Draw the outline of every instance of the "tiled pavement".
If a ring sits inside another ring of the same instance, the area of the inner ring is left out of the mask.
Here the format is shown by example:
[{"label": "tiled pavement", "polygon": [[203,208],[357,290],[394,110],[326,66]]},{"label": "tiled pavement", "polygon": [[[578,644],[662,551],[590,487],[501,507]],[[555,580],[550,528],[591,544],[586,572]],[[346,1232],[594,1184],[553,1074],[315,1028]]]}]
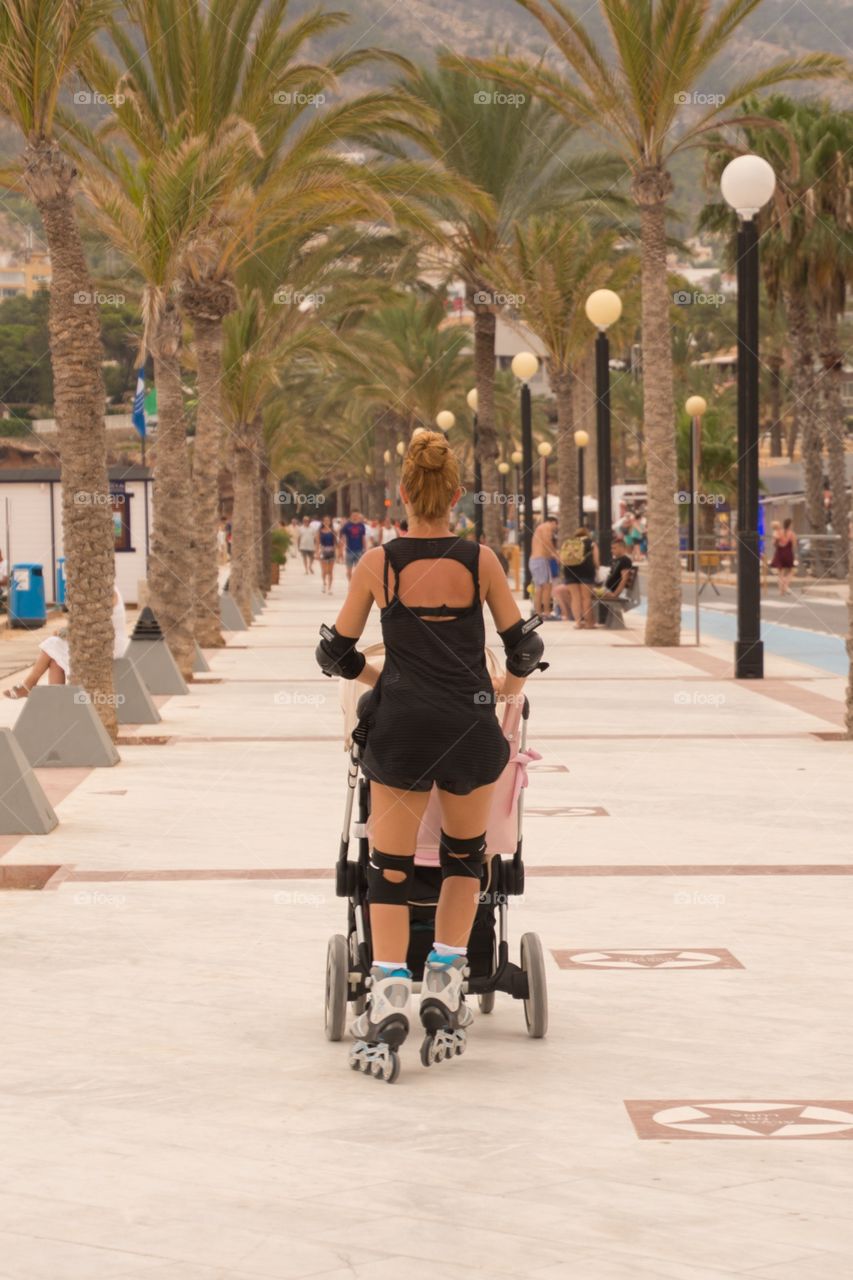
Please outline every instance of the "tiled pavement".
[{"label": "tiled pavement", "polygon": [[[334,609],[292,564],[257,624],[212,658],[212,675],[162,706],[161,744],[126,746],[116,769],[39,775],[53,787],[61,825],[49,836],[4,841],[0,867],[61,866],[45,891],[0,893],[2,965],[0,1280],[233,1280],[317,1276],[325,1280],[484,1276],[585,1280],[724,1280],[846,1280],[853,1272],[850,1034],[851,780],[853,746],[832,739],[841,726],[842,682],[792,662],[771,659],[763,687],[733,683],[727,645],[650,653],[637,633],[585,635],[554,624],[546,632],[552,669],[531,683],[531,740],[545,758],[531,773],[526,824],[527,892],[510,910],[511,937],[538,930],[546,949],[552,1024],[546,1041],[528,1040],[520,1006],[499,995],[493,1016],[478,1017],[465,1058],[425,1072],[412,1040],[393,1088],[347,1071],[345,1044],[327,1044],[321,1031],[325,940],[345,922],[328,873],[336,852],[345,772],[336,689],[313,666],[315,628]],[[0,721],[11,725],[19,708],[2,701]]]}]

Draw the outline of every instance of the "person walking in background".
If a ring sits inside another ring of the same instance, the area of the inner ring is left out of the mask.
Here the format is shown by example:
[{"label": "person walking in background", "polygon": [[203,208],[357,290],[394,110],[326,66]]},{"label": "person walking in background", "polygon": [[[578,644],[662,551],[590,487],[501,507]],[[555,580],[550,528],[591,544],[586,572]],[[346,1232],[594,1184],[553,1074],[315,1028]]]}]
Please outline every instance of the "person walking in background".
[{"label": "person walking in background", "polygon": [[358,564],[365,552],[367,532],[366,526],[359,512],[353,509],[348,520],[343,526],[341,532],[345,542],[345,556],[347,579],[351,579],[354,567]]},{"label": "person walking in background", "polygon": [[322,580],[322,592],[331,594],[334,568],[336,558],[338,538],[333,529],[331,517],[327,515],[323,517],[320,528],[315,535],[315,555],[320,560]]},{"label": "person walking in background", "polygon": [[551,613],[551,584],[552,578],[551,561],[557,559],[556,536],[556,518],[548,517],[540,522],[534,531],[529,562],[530,575],[534,589],[534,612],[545,617]]},{"label": "person walking in background", "polygon": [[219,527],[217,533],[217,558],[219,566],[225,566],[228,562],[228,542],[226,526],[226,522],[224,516],[220,521]]},{"label": "person walking in background", "polygon": [[[598,548],[593,542],[587,527],[580,525],[574,536],[565,540],[560,549],[560,560],[563,566],[564,586],[557,588],[557,597],[566,620],[570,609],[577,629],[592,629],[596,626],[592,592],[595,585],[599,563]],[[563,603],[567,602],[568,610]]]},{"label": "person walking in background", "polygon": [[386,514],[385,518],[380,528],[380,538],[379,545],[384,545],[397,538],[398,534],[396,529],[389,515]]},{"label": "person walking in background", "polygon": [[311,527],[310,518],[306,515],[299,526],[298,547],[303,560],[305,574],[314,574],[314,561],[316,546],[316,537],[315,532]]},{"label": "person walking in background", "polygon": [[775,548],[771,566],[778,571],[780,596],[784,596],[789,593],[796,557],[797,537],[793,530],[793,520],[789,517],[784,520],[781,531],[774,532],[774,538]]}]

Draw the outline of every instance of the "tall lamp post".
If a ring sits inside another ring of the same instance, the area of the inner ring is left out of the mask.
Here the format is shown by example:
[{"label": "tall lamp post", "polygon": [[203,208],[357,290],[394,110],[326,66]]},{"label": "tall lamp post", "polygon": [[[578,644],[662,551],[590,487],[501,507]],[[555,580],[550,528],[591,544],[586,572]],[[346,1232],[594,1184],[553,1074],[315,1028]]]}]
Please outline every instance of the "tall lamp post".
[{"label": "tall lamp post", "polygon": [[[399,518],[403,518],[405,513],[400,492],[400,486],[401,474],[396,477],[395,492],[394,496],[396,508]],[[400,439],[395,446],[396,454],[398,455],[400,467],[407,451],[407,444]]]},{"label": "tall lamp post", "polygon": [[521,552],[523,560],[523,585],[526,598],[531,580],[530,565],[533,529],[532,516],[533,486],[532,403],[529,383],[539,370],[539,361],[533,353],[521,352],[514,357],[511,364],[512,372],[521,384],[522,479],[523,507],[523,523],[521,527]]},{"label": "tall lamp post", "polygon": [[761,637],[760,561],[758,532],[759,492],[759,247],[755,216],[773,196],[776,180],[772,166],[760,157],[750,154],[737,157],[726,166],[720,179],[723,198],[738,213],[737,270],[738,304],[738,499],[737,544],[738,582],[737,590],[738,630],[735,648],[735,676],[740,679],[763,678],[763,643]]},{"label": "tall lamp post", "polygon": [[542,498],[542,520],[548,519],[548,459],[552,452],[553,447],[549,441],[543,441],[536,447],[540,458],[540,483]]},{"label": "tall lamp post", "polygon": [[523,461],[523,452],[517,449],[511,453],[511,461],[514,467],[514,518],[515,540],[519,548],[520,556],[521,538],[520,518],[521,508],[521,473],[520,469]]},{"label": "tall lamp post", "polygon": [[587,317],[597,330],[595,353],[596,357],[596,417],[597,439],[599,553],[602,564],[610,565],[612,557],[612,506],[610,376],[609,366],[610,352],[607,331],[622,315],[622,303],[618,294],[608,289],[599,289],[589,295],[585,307]]},{"label": "tall lamp post", "polygon": [[468,406],[472,412],[472,436],[475,503],[475,534],[478,542],[482,536],[483,528],[482,484],[481,464],[479,455],[478,432],[478,392],[476,388],[472,388],[467,394],[466,398]]},{"label": "tall lamp post", "polygon": [[584,501],[585,477],[585,450],[589,443],[589,435],[585,430],[579,429],[574,432],[574,439],[578,452],[578,527],[583,527],[585,522]]},{"label": "tall lamp post", "polygon": [[700,543],[698,521],[699,502],[698,504],[699,473],[701,454],[701,421],[707,409],[707,403],[703,397],[696,395],[688,398],[685,404],[685,408],[691,420],[689,448],[690,502],[688,545],[693,557],[695,620],[695,644],[700,645]]},{"label": "tall lamp post", "polygon": [[[510,464],[505,461],[501,461],[498,465],[498,471],[500,478],[500,491],[502,511],[502,523],[504,530],[504,540],[506,543],[506,536],[507,528],[506,519],[507,489],[507,477],[511,470]],[[479,542],[481,534],[477,532],[477,538]]]}]

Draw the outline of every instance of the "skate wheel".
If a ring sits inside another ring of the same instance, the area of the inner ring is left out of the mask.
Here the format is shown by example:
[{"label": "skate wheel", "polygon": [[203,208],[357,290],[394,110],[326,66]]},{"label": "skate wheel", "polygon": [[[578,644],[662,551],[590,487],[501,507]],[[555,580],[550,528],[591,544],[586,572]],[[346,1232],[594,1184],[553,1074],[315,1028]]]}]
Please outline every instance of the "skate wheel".
[{"label": "skate wheel", "polygon": [[429,1035],[424,1038],[421,1046],[420,1055],[422,1066],[429,1067],[442,1059],[441,1051],[437,1047],[433,1036]]},{"label": "skate wheel", "polygon": [[381,1078],[388,1083],[394,1083],[399,1076],[400,1068],[400,1060],[398,1054],[392,1050],[382,1067],[381,1073],[377,1071],[377,1075],[381,1074]]}]

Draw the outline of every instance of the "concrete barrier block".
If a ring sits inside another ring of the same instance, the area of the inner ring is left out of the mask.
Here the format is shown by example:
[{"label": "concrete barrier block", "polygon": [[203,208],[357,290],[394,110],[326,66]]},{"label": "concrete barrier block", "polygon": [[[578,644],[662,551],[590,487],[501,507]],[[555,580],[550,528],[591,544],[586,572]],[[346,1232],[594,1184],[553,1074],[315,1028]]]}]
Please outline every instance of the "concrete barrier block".
[{"label": "concrete barrier block", "polygon": [[117,699],[117,719],[119,724],[152,724],[159,723],[161,718],[141,673],[136,667],[131,659],[126,656],[114,660],[114,683]]},{"label": "concrete barrier block", "polygon": [[235,631],[248,630],[247,625],[233,597],[228,592],[221,592],[220,597],[220,606],[221,624],[225,630]]},{"label": "concrete barrier block", "polygon": [[72,685],[39,685],[29,694],[14,727],[14,735],[29,763],[35,767],[102,767],[116,765],[121,757],[102,724],[87,694],[82,688]]},{"label": "concrete barrier block", "polygon": [[132,662],[151,694],[162,695],[181,695],[189,693],[188,687],[181,674],[165,638],[146,640],[132,637],[123,656]]},{"label": "concrete barrier block", "polygon": [[197,642],[194,642],[195,653],[191,670],[195,673],[202,673],[211,671],[210,666]]},{"label": "concrete barrier block", "polygon": [[12,730],[4,728],[0,732],[0,834],[46,834],[58,825],[58,819]]}]

